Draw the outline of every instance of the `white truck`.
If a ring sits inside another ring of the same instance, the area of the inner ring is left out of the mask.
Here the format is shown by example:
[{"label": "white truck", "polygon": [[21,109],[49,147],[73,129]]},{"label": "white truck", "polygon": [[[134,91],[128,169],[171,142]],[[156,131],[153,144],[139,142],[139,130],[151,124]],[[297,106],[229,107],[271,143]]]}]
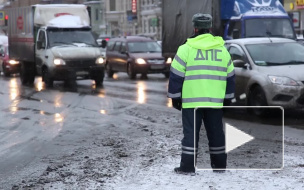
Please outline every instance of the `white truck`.
[{"label": "white truck", "polygon": [[8,27],[9,49],[10,57],[20,62],[20,78],[23,85],[29,84],[33,84],[36,75],[40,75],[47,86],[53,86],[53,82],[58,80],[60,81],[73,82],[74,85],[77,80],[86,79],[90,79],[94,80],[96,85],[102,85],[104,77],[104,58],[101,53],[100,49],[91,31],[89,14],[85,5],[75,4],[51,4],[47,5],[36,5],[24,7],[11,8],[7,10],[9,17]]}]

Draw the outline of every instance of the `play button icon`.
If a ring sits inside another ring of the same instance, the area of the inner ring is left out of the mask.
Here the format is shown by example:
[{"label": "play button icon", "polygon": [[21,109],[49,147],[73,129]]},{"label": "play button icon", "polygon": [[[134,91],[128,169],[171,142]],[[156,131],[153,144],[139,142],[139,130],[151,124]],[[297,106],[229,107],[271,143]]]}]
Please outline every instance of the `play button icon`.
[{"label": "play button icon", "polygon": [[239,147],[248,142],[252,141],[254,138],[253,136],[249,135],[242,131],[238,129],[227,123],[225,124],[226,142],[226,148],[225,152],[227,153]]}]

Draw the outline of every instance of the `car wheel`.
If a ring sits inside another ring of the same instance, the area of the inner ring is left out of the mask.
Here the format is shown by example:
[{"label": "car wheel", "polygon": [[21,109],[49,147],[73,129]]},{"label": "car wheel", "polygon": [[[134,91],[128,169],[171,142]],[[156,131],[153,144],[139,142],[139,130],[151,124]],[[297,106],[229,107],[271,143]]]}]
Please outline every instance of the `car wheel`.
[{"label": "car wheel", "polygon": [[97,86],[102,86],[103,82],[103,77],[98,77],[100,78],[96,78],[94,79],[96,87]]},{"label": "car wheel", "polygon": [[162,74],[166,75],[165,76],[165,78],[169,78],[170,76],[170,72],[167,72]]},{"label": "car wheel", "polygon": [[11,75],[9,71],[7,69],[3,63],[3,73],[5,77],[9,77]]},{"label": "car wheel", "polygon": [[70,78],[65,80],[64,81],[64,87],[65,87],[70,90],[73,91],[77,91],[77,83],[75,79]]},{"label": "car wheel", "polygon": [[141,79],[146,80],[148,79],[147,73],[142,73],[141,75]]},{"label": "car wheel", "polygon": [[35,74],[31,75],[28,77],[28,81],[29,85],[33,85],[35,80],[35,75],[33,75]]},{"label": "car wheel", "polygon": [[30,63],[32,64],[29,64],[28,77],[28,83],[29,85],[33,85],[35,80],[36,72],[36,68],[34,63]]},{"label": "car wheel", "polygon": [[127,67],[127,72],[129,76],[130,79],[135,79],[136,77],[136,73],[134,71],[133,66],[129,63]]},{"label": "car wheel", "polygon": [[28,77],[29,79],[28,74],[25,64],[26,63],[21,63],[20,74],[20,78],[22,85],[26,85],[28,82]]},{"label": "car wheel", "polygon": [[[249,100],[249,105],[252,106],[268,106],[265,94],[263,90],[260,86],[256,86],[250,91]],[[263,108],[249,108],[249,112],[250,111],[256,115],[258,116],[262,116],[266,115],[267,111],[267,109]]]},{"label": "car wheel", "polygon": [[106,65],[106,70],[108,78],[113,78],[113,75],[114,73],[109,64],[108,62]]},{"label": "car wheel", "polygon": [[53,87],[53,82],[55,81],[51,78],[47,68],[44,68],[42,72],[42,78],[47,87]]}]

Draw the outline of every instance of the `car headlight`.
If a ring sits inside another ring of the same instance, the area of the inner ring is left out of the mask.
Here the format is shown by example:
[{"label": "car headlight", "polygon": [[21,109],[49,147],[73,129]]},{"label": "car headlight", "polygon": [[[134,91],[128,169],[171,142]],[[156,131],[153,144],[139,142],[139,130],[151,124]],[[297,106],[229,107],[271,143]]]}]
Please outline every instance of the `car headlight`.
[{"label": "car headlight", "polygon": [[138,64],[146,64],[146,61],[144,59],[140,58],[138,58],[138,60],[137,58],[135,62]]},{"label": "car headlight", "polygon": [[98,64],[103,64],[104,62],[104,58],[103,57],[99,57],[97,58],[95,63]]},{"label": "car headlight", "polygon": [[54,59],[54,64],[57,65],[65,65],[66,64],[64,60],[59,58],[55,58],[57,59]]},{"label": "car headlight", "polygon": [[292,86],[299,86],[299,84],[297,83],[298,82],[292,79],[287,77],[275,76],[268,76],[271,82],[275,84],[281,85]]},{"label": "car headlight", "polygon": [[12,65],[20,64],[19,63],[19,61],[13,60],[9,60],[9,64]]},{"label": "car headlight", "polygon": [[170,57],[168,58],[167,58],[166,62],[167,64],[171,64],[172,62],[172,58]]}]

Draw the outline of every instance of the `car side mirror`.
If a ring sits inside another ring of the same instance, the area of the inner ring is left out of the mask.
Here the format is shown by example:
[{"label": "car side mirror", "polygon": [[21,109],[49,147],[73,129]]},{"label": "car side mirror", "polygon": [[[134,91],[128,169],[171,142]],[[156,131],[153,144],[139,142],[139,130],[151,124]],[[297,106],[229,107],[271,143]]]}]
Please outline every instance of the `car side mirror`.
[{"label": "car side mirror", "polygon": [[126,51],[122,51],[119,53],[124,54],[128,54],[128,52]]},{"label": "car side mirror", "polygon": [[44,46],[44,42],[40,41],[37,41],[37,49],[41,49],[46,48]]},{"label": "car side mirror", "polygon": [[41,41],[37,41],[37,49],[41,49],[42,42]]},{"label": "car side mirror", "polygon": [[101,43],[101,47],[104,48],[107,46],[107,41],[106,40],[102,40]]},{"label": "car side mirror", "polygon": [[234,29],[232,33],[233,40],[234,39],[238,39],[240,34],[240,31],[238,29]]},{"label": "car side mirror", "polygon": [[247,68],[246,67],[245,65],[247,64],[243,61],[245,60],[236,59],[238,60],[233,60],[233,63],[235,67]]}]

